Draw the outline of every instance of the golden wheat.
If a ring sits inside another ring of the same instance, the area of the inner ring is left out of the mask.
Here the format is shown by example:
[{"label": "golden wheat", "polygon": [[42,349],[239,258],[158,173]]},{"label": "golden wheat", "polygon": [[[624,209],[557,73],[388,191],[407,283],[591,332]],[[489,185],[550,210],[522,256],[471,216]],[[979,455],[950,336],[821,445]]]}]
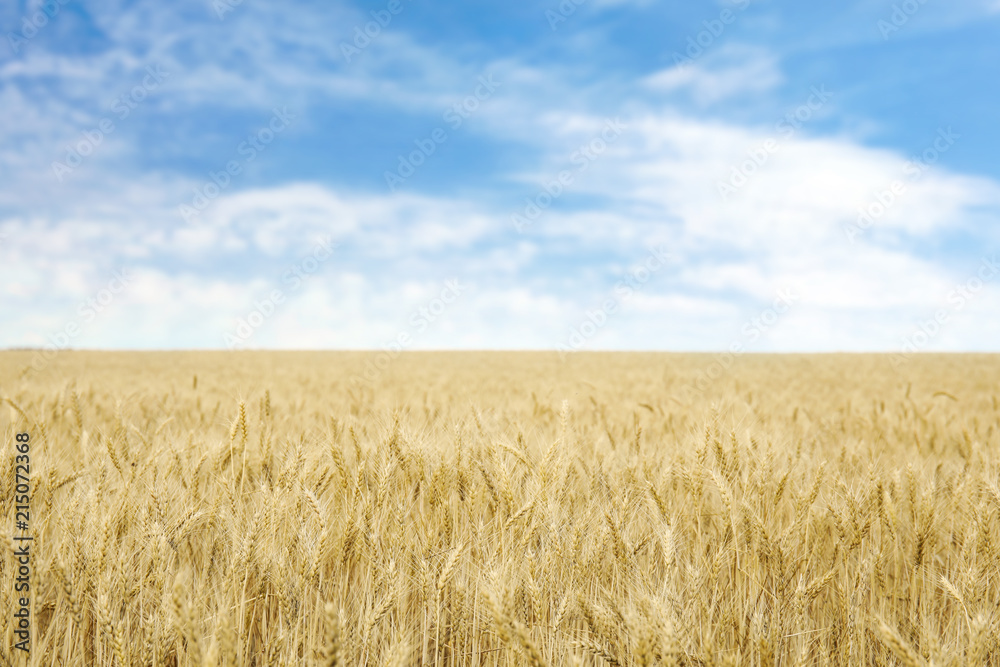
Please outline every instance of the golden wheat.
[{"label": "golden wheat", "polygon": [[[13,489],[16,432],[32,437],[33,634],[30,660],[12,649],[12,630],[5,630],[0,665],[243,665],[1000,665],[1000,357],[985,355],[916,356],[899,369],[880,355],[742,356],[718,374],[712,355],[492,353],[403,353],[371,381],[357,382],[370,358],[366,353],[59,353],[41,373],[29,370],[29,352],[0,352],[0,478]],[[5,555],[0,576],[0,609],[15,608],[13,560]],[[0,535],[12,546],[13,496],[5,494]]]}]

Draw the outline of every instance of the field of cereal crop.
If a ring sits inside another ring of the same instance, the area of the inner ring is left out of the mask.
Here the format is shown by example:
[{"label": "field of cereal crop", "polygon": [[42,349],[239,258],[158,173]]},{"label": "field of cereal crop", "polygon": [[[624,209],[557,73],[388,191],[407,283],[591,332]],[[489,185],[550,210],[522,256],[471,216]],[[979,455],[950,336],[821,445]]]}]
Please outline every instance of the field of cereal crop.
[{"label": "field of cereal crop", "polygon": [[[896,368],[887,355],[744,355],[704,378],[717,357],[695,354],[440,352],[403,353],[371,381],[355,381],[371,355],[359,352],[61,352],[38,373],[29,369],[30,352],[0,352],[0,447],[5,555],[0,576],[0,609],[14,609],[15,433],[31,437],[32,665],[1000,665],[1000,357],[993,355],[917,355]],[[14,625],[5,617],[0,663],[19,664]]]}]

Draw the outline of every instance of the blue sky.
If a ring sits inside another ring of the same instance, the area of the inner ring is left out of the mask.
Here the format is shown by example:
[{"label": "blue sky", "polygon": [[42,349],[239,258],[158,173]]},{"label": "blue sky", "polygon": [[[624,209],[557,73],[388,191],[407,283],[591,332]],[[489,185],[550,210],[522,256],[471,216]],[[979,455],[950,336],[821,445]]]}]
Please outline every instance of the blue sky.
[{"label": "blue sky", "polygon": [[1000,160],[996,63],[1000,61],[1000,1],[856,1],[831,5],[770,1],[659,3],[631,0],[495,3],[197,1],[173,3],[54,1],[4,3],[0,54],[0,272],[4,286],[0,345],[101,348],[471,348],[828,351],[996,350],[1000,334]]}]

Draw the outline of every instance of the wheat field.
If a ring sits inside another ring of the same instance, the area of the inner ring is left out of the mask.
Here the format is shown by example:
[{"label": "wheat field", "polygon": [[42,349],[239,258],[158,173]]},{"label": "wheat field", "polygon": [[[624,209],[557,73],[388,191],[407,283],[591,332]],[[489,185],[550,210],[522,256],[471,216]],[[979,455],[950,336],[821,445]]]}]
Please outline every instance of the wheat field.
[{"label": "wheat field", "polygon": [[[136,353],[63,351],[35,371],[32,351],[0,352],[4,557],[0,577],[3,665],[1000,665],[1000,464],[1000,356],[916,355],[900,364],[885,355],[747,355],[727,359],[695,354],[437,352],[405,353],[359,382],[372,359],[369,353],[243,352]],[[15,433],[31,436],[32,634],[30,657],[14,648],[14,504]]]}]

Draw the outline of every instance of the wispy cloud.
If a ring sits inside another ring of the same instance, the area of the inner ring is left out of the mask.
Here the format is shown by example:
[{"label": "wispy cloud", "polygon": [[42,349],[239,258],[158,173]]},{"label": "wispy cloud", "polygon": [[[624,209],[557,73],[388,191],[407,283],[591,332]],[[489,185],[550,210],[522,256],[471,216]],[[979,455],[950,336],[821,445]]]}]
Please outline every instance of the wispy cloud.
[{"label": "wispy cloud", "polygon": [[[0,103],[18,123],[0,132],[0,234],[0,279],[8,285],[0,345],[35,345],[57,330],[116,267],[128,265],[135,278],[110,311],[75,339],[75,345],[143,347],[222,346],[223,336],[318,238],[336,238],[337,252],[247,339],[248,346],[369,347],[398,333],[411,313],[457,275],[470,289],[413,347],[557,347],[650,247],[668,246],[673,260],[587,340],[587,347],[721,349],[783,289],[794,289],[801,301],[754,345],[761,349],[894,349],[914,320],[933,310],[999,235],[1000,173],[960,166],[971,152],[997,139],[941,111],[926,122],[879,116],[877,107],[861,108],[835,57],[803,64],[784,54],[781,42],[755,43],[753,30],[793,19],[752,4],[689,63],[664,61],[662,44],[644,44],[641,20],[629,25],[634,44],[615,43],[617,26],[595,27],[596,16],[653,15],[656,5],[592,2],[552,35],[538,10],[545,41],[500,52],[511,36],[497,33],[495,43],[469,42],[461,53],[436,43],[420,7],[408,6],[348,63],[338,45],[369,12],[347,6],[285,8],[242,3],[220,21],[207,6],[101,5],[88,15],[89,46],[61,47],[41,34],[13,58],[0,60]],[[488,75],[502,83],[395,193],[386,188],[383,175]],[[186,221],[177,211],[226,168],[241,140],[265,126],[276,108],[294,109],[295,121],[211,198],[211,204]],[[999,288],[990,283],[977,296],[975,306],[929,346],[987,349],[996,341]],[[916,177],[906,166],[949,125],[963,138]],[[862,235],[848,235],[858,215],[900,180],[906,188]],[[584,52],[567,59],[559,50],[601,32],[619,60]],[[674,26],[667,54],[724,6],[713,6]],[[854,130],[860,119],[874,127],[896,122],[905,142],[874,141]],[[511,225],[511,215],[545,199],[544,212],[520,230]],[[805,105],[811,115],[788,132],[780,123]],[[634,63],[621,54],[638,44],[657,56]],[[85,149],[79,165],[57,177],[53,167]],[[610,118],[625,129],[593,150]],[[809,107],[810,92],[829,82],[833,96]],[[746,178],[724,198],[718,193],[736,169]],[[764,144],[775,147],[746,170],[741,167]],[[144,85],[151,68],[170,74],[152,87]],[[870,21],[876,8],[857,5],[852,11]],[[805,32],[815,27],[808,17],[797,19]],[[979,17],[996,8],[980,4]]]}]

